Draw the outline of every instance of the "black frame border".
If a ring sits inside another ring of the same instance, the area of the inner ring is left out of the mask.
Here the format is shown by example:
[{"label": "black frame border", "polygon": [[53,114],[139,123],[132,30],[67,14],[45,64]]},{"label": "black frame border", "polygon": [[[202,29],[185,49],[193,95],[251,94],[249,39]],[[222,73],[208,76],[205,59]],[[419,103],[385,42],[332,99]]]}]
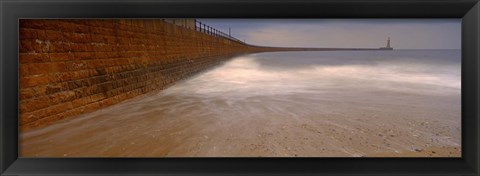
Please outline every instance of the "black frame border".
[{"label": "black frame border", "polygon": [[[265,0],[204,0],[200,1],[188,0],[175,1],[171,0],[154,1],[150,0],[137,1],[131,0],[102,0],[98,1],[88,0],[42,0],[38,1],[24,0],[0,0],[0,57],[0,98],[0,175],[148,175],[246,175],[387,175],[479,175],[479,135],[480,129],[479,110],[480,24],[480,2],[476,0],[325,0],[301,0],[297,1]],[[160,17],[233,18],[462,18],[462,158],[85,158],[63,159],[33,158],[18,158],[18,121],[17,117],[18,107],[18,18],[158,18]]]}]

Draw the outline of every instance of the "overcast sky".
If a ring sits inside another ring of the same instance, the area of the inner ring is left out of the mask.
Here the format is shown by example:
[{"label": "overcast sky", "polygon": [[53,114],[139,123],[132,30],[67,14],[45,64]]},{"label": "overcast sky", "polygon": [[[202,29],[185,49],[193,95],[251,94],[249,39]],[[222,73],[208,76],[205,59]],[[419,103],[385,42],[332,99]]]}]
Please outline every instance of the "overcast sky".
[{"label": "overcast sky", "polygon": [[461,19],[197,19],[228,34],[229,27],[231,26],[232,36],[251,44],[259,45],[272,46],[315,47],[338,47],[377,48],[386,45],[387,36],[391,38],[391,46],[395,49],[461,49]]}]

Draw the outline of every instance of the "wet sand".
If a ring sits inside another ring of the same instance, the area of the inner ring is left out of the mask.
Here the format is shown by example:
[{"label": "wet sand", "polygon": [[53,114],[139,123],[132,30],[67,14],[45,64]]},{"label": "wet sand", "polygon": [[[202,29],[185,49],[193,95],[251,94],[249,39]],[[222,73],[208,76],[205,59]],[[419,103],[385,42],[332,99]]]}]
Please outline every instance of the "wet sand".
[{"label": "wet sand", "polygon": [[[460,123],[450,118],[452,112],[450,108],[451,103],[432,97],[430,102],[406,105],[378,104],[364,109],[361,102],[349,103],[334,101],[318,102],[318,108],[325,112],[323,115],[298,117],[287,114],[280,116],[263,112],[261,116],[239,116],[226,113],[221,116],[214,116],[207,114],[188,115],[187,111],[182,114],[168,114],[169,109],[155,109],[162,103],[148,102],[149,98],[140,98],[73,119],[68,119],[46,128],[33,130],[22,134],[20,149],[22,157],[151,157],[160,157],[164,156],[177,157],[209,156],[216,157],[258,156],[279,157],[289,156],[308,157],[370,157],[428,157],[432,156],[430,151],[435,151],[435,156],[446,157],[460,157]],[[252,98],[247,108],[263,105]],[[222,102],[218,101],[216,111],[222,111]],[[180,97],[168,97],[173,101],[183,101]],[[338,107],[346,107],[342,111],[338,111]],[[292,109],[291,113],[301,113]],[[436,108],[427,106],[435,104]],[[183,100],[189,99],[183,96]]]},{"label": "wet sand", "polygon": [[[215,69],[179,83],[163,91],[136,98],[95,112],[64,120],[50,126],[21,132],[20,137],[20,157],[255,157],[259,156],[264,157],[461,157],[461,115],[460,91],[456,88],[441,88],[423,85],[419,83],[411,84],[383,81],[372,81],[371,77],[350,79],[343,82],[338,81],[355,74],[348,73],[355,67],[338,67],[339,71],[334,72],[329,68],[316,68],[304,74],[305,68],[292,76],[271,70],[259,72],[259,68],[246,60],[239,59]],[[332,79],[325,78],[325,71]],[[330,81],[332,85],[323,85]]]}]

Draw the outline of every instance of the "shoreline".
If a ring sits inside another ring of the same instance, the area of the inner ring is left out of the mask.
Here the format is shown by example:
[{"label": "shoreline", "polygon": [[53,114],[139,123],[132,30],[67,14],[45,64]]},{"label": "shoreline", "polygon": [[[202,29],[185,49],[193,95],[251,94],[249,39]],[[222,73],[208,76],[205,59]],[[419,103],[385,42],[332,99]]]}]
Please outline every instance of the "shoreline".
[{"label": "shoreline", "polygon": [[[65,120],[47,127],[26,132],[20,134],[19,155],[23,157],[363,157],[420,157],[445,157],[461,155],[461,100],[459,88],[433,89],[439,84],[427,85],[421,80],[410,79],[412,74],[378,80],[369,78],[373,73],[367,71],[384,66],[373,64],[367,69],[345,69],[341,66],[332,66],[326,69],[313,69],[301,67],[291,68],[296,70],[290,72],[260,67],[258,63],[245,56],[229,62],[221,66],[188,80],[182,81],[158,93],[113,105],[104,109]],[[261,57],[251,55],[247,57]],[[313,62],[304,62],[308,65]]]}]

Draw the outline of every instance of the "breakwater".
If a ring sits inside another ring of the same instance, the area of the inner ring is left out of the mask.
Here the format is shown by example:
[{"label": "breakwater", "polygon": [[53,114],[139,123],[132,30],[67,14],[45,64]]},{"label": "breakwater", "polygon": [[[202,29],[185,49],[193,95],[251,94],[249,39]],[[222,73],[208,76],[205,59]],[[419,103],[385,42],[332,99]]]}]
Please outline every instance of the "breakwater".
[{"label": "breakwater", "polygon": [[273,50],[273,48],[251,46],[244,43],[203,31],[176,25],[161,19],[141,20],[123,20],[119,19],[111,20],[56,20],[20,19],[20,26],[19,35],[20,41],[19,52],[19,118],[21,130],[45,125],[62,119],[97,110],[146,93],[163,89],[179,80],[183,79],[208,68],[237,54]]},{"label": "breakwater", "polygon": [[298,48],[255,46],[247,44],[220,31],[192,19],[68,19],[20,19],[19,24],[19,64],[19,118],[21,130],[44,125],[66,118],[97,110],[146,93],[161,90],[180,80],[184,79],[209,68],[236,55],[255,52],[288,51],[319,51],[342,50],[379,50],[368,48]]}]

